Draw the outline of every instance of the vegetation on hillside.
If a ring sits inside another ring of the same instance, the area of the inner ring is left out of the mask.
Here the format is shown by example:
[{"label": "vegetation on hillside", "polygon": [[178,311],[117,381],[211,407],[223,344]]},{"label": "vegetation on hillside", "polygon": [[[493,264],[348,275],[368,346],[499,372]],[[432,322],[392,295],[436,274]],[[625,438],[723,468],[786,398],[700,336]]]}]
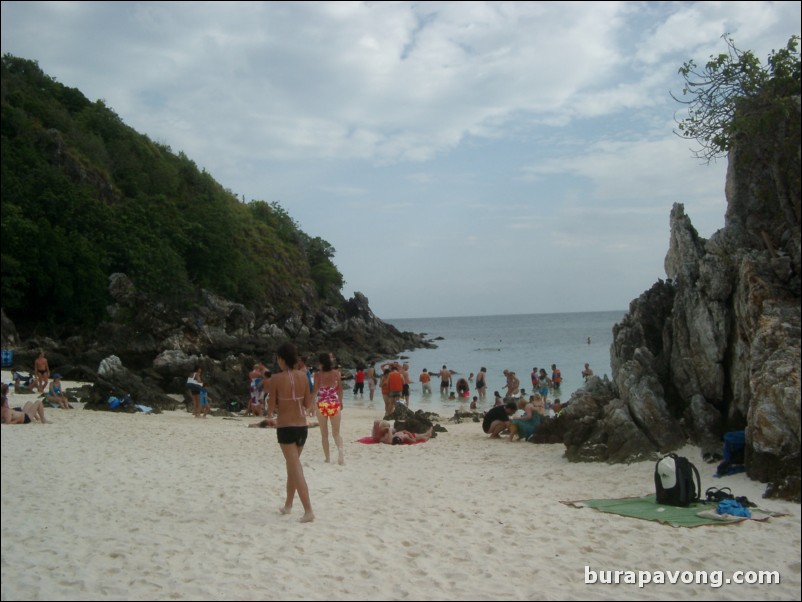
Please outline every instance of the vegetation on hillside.
[{"label": "vegetation on hillside", "polygon": [[279,314],[289,314],[303,305],[342,304],[343,277],[332,262],[335,250],[327,241],[305,234],[280,205],[263,201],[241,202],[182,152],[177,153],[128,127],[101,99],[91,103],[79,90],[62,85],[43,73],[36,62],[5,54],[2,59],[0,96],[1,108],[2,159],[0,184],[2,273],[0,304],[22,332],[63,334],[93,325],[105,317],[110,273],[126,273],[139,290],[177,307],[189,307],[204,288],[252,308],[269,306]]}]

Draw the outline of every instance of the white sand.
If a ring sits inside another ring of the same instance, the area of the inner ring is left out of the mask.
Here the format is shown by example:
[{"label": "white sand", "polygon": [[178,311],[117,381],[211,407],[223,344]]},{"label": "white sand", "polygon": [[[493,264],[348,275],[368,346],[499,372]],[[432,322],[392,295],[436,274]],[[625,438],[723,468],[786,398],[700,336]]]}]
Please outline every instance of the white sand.
[{"label": "white sand", "polygon": [[[696,447],[681,449],[703,472],[702,486],[728,486],[768,509],[789,514],[762,522],[681,528],[566,506],[559,501],[642,495],[653,491],[653,462],[620,465],[567,463],[563,445],[536,445],[486,439],[478,423],[444,424],[449,431],[426,443],[413,446],[364,445],[355,441],[369,434],[373,419],[379,417],[380,401],[373,410],[345,409],[343,424],[347,464],[324,464],[319,429],[312,429],[302,458],[316,516],[315,523],[299,524],[300,501],[288,517],[276,512],[284,499],[285,467],[273,429],[246,429],[251,419],[194,418],[183,411],[152,415],[47,409],[52,425],[2,425],[2,600],[566,600],[589,599],[798,600],[800,595],[800,505],[761,498],[764,486],[741,475],[712,479],[713,467],[702,462]],[[737,571],[778,571],[780,585],[614,585],[585,583],[585,566],[594,571],[722,571],[725,579]],[[11,395],[12,407],[32,397]]]}]

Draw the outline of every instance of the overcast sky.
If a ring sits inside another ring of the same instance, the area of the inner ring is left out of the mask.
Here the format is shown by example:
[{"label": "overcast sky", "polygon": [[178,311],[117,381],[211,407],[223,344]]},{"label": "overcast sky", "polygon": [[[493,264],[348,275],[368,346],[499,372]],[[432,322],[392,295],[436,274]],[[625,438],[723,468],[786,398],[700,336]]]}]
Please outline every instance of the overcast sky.
[{"label": "overcast sky", "polygon": [[37,61],[45,73],[93,100],[102,99],[130,127],[186,155],[240,199],[278,201],[309,236],[325,238],[336,250],[334,261],[345,278],[344,296],[362,292],[379,318],[427,317],[621,310],[661,277],[669,240],[669,216],[673,202],[681,202],[702,237],[710,236],[724,224],[726,159],[707,164],[693,157],[694,143],[673,134],[684,109],[668,93],[681,94],[683,81],[677,70],[690,58],[701,64],[727,49],[721,34],[730,33],[739,49],[752,51],[762,62],[800,31],[800,2],[2,2],[2,52]]}]

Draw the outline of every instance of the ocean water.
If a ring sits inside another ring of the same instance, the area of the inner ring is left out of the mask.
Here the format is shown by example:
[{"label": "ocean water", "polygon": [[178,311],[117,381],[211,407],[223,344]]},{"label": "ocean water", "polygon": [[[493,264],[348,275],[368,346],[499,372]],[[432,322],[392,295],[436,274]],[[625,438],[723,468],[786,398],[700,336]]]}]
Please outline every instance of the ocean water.
[{"label": "ocean water", "polygon": [[[443,399],[439,393],[439,372],[444,364],[455,373],[454,382],[461,376],[468,377],[472,371],[475,375],[483,365],[487,370],[487,400],[478,409],[485,409],[493,405],[493,392],[498,390],[503,396],[505,383],[504,369],[515,371],[528,396],[531,392],[530,374],[533,367],[544,368],[551,377],[551,365],[555,363],[561,371],[563,380],[558,398],[568,399],[571,393],[582,386],[581,370],[587,362],[597,376],[611,375],[610,350],[613,340],[612,327],[623,319],[626,310],[617,311],[408,319],[384,319],[400,330],[425,334],[438,348],[409,350],[390,360],[408,361],[412,379],[409,408],[437,412],[444,416],[453,415],[455,409],[467,408],[469,401]],[[366,387],[365,396],[356,399],[348,389],[344,392],[344,403],[383,411],[383,403],[378,389],[372,405],[369,401]],[[432,374],[432,396],[423,397],[418,377],[424,367]],[[475,394],[471,381],[470,400]]]}]

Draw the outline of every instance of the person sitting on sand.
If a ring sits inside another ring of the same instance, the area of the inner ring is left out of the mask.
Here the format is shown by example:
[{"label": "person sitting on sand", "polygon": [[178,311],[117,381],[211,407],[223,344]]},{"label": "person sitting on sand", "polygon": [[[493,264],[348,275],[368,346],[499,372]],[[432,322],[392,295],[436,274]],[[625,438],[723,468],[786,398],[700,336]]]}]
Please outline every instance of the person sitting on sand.
[{"label": "person sitting on sand", "polygon": [[490,438],[500,438],[501,432],[509,426],[510,418],[517,410],[517,404],[513,401],[508,401],[503,405],[495,406],[488,411],[484,417],[482,427],[484,432],[490,435]]},{"label": "person sitting on sand", "polygon": [[559,398],[556,398],[552,405],[552,410],[554,417],[558,416],[563,409],[567,407],[568,403],[563,404]]},{"label": "person sitting on sand", "polygon": [[32,401],[27,401],[22,408],[10,408],[8,400],[8,395],[9,389],[7,384],[2,383],[2,409],[0,413],[0,421],[4,424],[28,424],[37,421],[43,424],[50,423],[45,417],[43,402],[39,399]]},{"label": "person sitting on sand", "polygon": [[535,394],[530,397],[530,401],[535,411],[543,417],[547,416],[545,401],[543,397],[538,394]]},{"label": "person sitting on sand", "polygon": [[528,402],[522,398],[518,401],[518,408],[524,412],[523,416],[517,417],[513,417],[510,421],[509,429],[510,433],[509,438],[510,442],[514,441],[517,436],[518,441],[528,439],[534,432],[536,428],[540,423],[542,416],[540,412],[536,409],[534,403],[537,395],[531,395]]},{"label": "person sitting on sand", "polygon": [[504,403],[503,399],[498,391],[494,391],[494,406],[500,406]]},{"label": "person sitting on sand", "polygon": [[58,372],[52,375],[53,380],[49,384],[47,392],[45,393],[45,397],[48,402],[56,404],[62,409],[71,409],[68,399],[62,389],[61,375]]},{"label": "person sitting on sand", "polygon": [[264,413],[264,381],[263,377],[259,376],[250,381],[249,399],[243,414],[245,416],[253,415],[258,416],[262,416]]},{"label": "person sitting on sand", "polygon": [[34,377],[31,373],[27,377],[23,377],[19,372],[14,372],[14,390],[15,394],[29,394],[35,392],[35,387],[32,383],[34,382]]}]

